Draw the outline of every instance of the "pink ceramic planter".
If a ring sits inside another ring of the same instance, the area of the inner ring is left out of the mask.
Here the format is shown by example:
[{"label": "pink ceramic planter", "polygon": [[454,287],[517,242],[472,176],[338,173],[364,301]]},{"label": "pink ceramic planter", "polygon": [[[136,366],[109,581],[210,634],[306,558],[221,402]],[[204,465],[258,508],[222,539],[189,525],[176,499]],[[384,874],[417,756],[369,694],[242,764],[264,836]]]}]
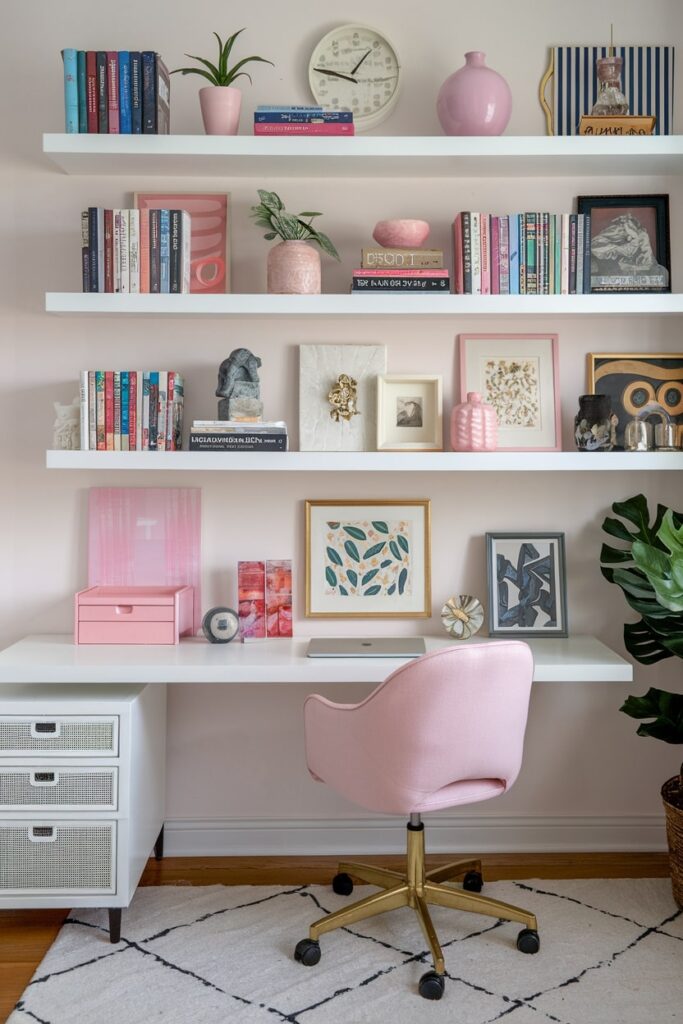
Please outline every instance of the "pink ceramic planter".
[{"label": "pink ceramic planter", "polygon": [[437,112],[444,134],[456,136],[471,136],[476,135],[495,136],[503,133],[509,121],[512,108],[511,90],[503,77],[485,64],[485,53],[472,51],[465,54],[466,64],[447,78],[441,87],[437,100]]},{"label": "pink ceramic planter", "polygon": [[293,240],[286,240],[272,247],[268,253],[267,268],[267,290],[269,294],[319,294],[321,290],[321,267],[320,252],[305,241]]},{"label": "pink ceramic planter", "polygon": [[210,86],[199,89],[199,98],[203,121],[206,134],[213,135],[234,135],[238,132],[242,98],[242,94],[239,89],[229,86]]}]

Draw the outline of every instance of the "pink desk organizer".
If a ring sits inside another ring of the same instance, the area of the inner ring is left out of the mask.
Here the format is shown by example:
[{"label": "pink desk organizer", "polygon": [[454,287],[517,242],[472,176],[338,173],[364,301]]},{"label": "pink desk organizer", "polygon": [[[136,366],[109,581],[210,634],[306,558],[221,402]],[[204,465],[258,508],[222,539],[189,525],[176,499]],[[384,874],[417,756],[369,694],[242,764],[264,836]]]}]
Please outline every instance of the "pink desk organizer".
[{"label": "pink desk organizer", "polygon": [[193,634],[193,588],[189,586],[102,586],[91,587],[77,593],[75,599],[75,644],[178,644],[180,637]]}]

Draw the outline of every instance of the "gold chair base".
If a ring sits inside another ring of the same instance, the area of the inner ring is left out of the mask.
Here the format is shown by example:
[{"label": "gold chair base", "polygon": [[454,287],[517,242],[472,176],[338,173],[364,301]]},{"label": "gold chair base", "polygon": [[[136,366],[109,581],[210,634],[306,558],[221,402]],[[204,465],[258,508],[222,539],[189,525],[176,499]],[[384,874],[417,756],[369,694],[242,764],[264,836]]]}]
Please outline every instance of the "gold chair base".
[{"label": "gold chair base", "polygon": [[322,918],[312,924],[309,931],[309,939],[316,943],[322,934],[404,906],[411,906],[416,913],[433,958],[434,969],[439,975],[444,973],[444,957],[428,909],[429,904],[437,905],[521,923],[528,929],[537,930],[536,916],[523,909],[473,892],[455,888],[443,883],[462,877],[470,871],[481,872],[481,861],[476,859],[460,860],[425,873],[425,861],[424,828],[409,826],[407,832],[406,874],[402,874],[369,865],[340,861],[337,872],[347,874],[360,881],[377,886],[382,890]]}]

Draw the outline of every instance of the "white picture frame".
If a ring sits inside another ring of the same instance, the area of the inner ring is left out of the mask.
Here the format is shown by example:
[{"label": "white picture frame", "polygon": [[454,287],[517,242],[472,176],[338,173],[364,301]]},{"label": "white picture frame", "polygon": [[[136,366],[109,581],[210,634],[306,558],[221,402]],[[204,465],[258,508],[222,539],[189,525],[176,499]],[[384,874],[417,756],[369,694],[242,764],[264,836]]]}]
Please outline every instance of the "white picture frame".
[{"label": "white picture frame", "polygon": [[377,382],[377,451],[443,451],[442,377],[437,375],[407,375],[385,374],[379,376]]}]

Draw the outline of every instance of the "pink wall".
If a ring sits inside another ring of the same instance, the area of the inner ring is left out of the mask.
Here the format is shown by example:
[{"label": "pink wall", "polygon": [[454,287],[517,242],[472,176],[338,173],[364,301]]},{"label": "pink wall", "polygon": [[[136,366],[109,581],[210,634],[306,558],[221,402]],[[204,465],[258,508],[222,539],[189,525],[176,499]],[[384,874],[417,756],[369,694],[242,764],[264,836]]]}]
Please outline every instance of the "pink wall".
[{"label": "pink wall", "polygon": [[[446,414],[457,392],[455,338],[459,331],[546,331],[559,333],[563,442],[569,448],[577,395],[585,390],[585,351],[681,351],[679,318],[383,320],[192,320],[47,317],[42,311],[45,290],[79,290],[79,211],[86,205],[121,206],[135,189],[224,188],[232,193],[233,289],[264,291],[266,244],[247,216],[258,187],[274,188],[292,208],[325,210],[322,225],[342,253],[341,267],[324,258],[323,289],[343,292],[375,220],[397,216],[423,217],[434,225],[429,243],[450,250],[450,225],[457,210],[569,209],[577,193],[670,191],[674,290],[681,290],[681,179],[489,179],[413,181],[178,179],[62,176],[40,153],[40,133],[62,127],[60,46],[91,48],[156,45],[173,68],[185,49],[204,54],[214,28],[223,34],[247,24],[244,47],[276,60],[277,68],[255,67],[253,90],[246,86],[243,131],[257,102],[309,102],[305,71],[312,43],[342,17],[322,14],[320,4],[294,0],[288,9],[264,0],[230,6],[209,0],[198,7],[171,0],[162,5],[5,0],[4,15],[0,210],[3,366],[0,382],[1,491],[0,514],[0,642],[9,643],[28,632],[68,632],[74,591],[86,583],[86,490],[90,485],[141,486],[150,480],[123,473],[46,472],[43,458],[52,436],[52,403],[75,395],[79,369],[109,363],[174,367],[187,377],[187,419],[213,415],[216,366],[233,348],[244,344],[262,357],[266,416],[287,419],[297,446],[297,346],[305,341],[387,343],[389,372],[442,373]],[[295,568],[295,629],[301,634],[330,633],[331,624],[303,619],[303,499],[307,497],[429,497],[433,504],[433,620],[416,624],[419,631],[437,632],[440,605],[453,593],[485,594],[483,534],[494,529],[558,529],[566,532],[571,630],[596,634],[619,651],[626,604],[599,574],[600,523],[611,502],[644,489],[650,498],[681,506],[681,483],[674,474],[383,475],[239,475],[159,473],[153,484],[203,487],[204,605],[235,600],[237,558],[293,557]],[[189,830],[171,841],[177,853],[207,848],[194,826],[216,824],[229,830],[213,842],[229,853],[234,825],[255,820],[283,835],[281,853],[296,847],[289,824],[308,823],[307,850],[323,849],[329,830],[364,816],[308,778],[304,770],[301,707],[306,688],[245,688],[175,687],[170,694],[168,817]],[[343,19],[371,21],[394,41],[406,70],[403,97],[379,134],[439,133],[434,99],[443,78],[462,63],[463,51],[480,47],[513,88],[514,108],[508,134],[542,134],[544,122],[535,96],[548,44],[606,38],[611,20],[625,41],[681,43],[681,19],[675,5],[659,0],[649,5],[539,4],[526,0],[513,5],[487,1],[468,7],[435,0],[419,23],[409,0],[346,6]],[[548,826],[559,848],[573,825],[606,824],[617,846],[637,846],[659,816],[658,788],[676,761],[666,746],[634,738],[634,725],[616,710],[630,686],[597,684],[537,686],[533,698],[525,765],[513,792],[470,816]],[[172,83],[174,131],[201,132],[196,82],[175,76]],[[633,692],[680,678],[680,664],[637,670]],[[249,830],[244,843],[256,852],[269,852],[271,840]],[[335,624],[338,632],[367,632],[373,626],[359,621]],[[348,686],[333,691],[342,700],[356,700],[363,688]],[[405,623],[382,623],[383,631],[405,632]],[[498,848],[515,844],[503,828]],[[448,843],[459,843],[455,826]]]}]

